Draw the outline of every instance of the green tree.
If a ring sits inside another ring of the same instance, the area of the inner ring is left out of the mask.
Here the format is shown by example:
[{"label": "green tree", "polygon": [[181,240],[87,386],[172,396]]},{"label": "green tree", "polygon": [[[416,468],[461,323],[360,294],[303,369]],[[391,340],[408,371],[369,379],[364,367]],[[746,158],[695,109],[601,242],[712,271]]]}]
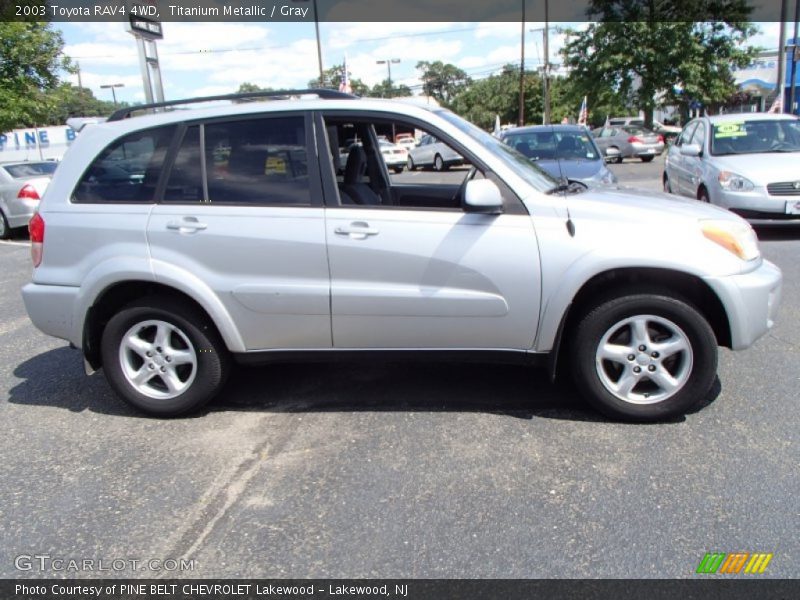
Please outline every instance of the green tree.
[{"label": "green tree", "polygon": [[472,82],[466,72],[452,64],[446,64],[439,61],[430,62],[426,61],[419,61],[415,67],[421,72],[420,80],[422,80],[424,93],[435,98],[444,105],[449,105],[455,96]]},{"label": "green tree", "polygon": [[406,97],[412,95],[411,89],[406,85],[402,84],[398,85],[393,82],[391,86],[389,84],[389,80],[385,79],[380,83],[373,86],[368,95],[374,97],[392,98],[395,97]]},{"label": "green tree", "polygon": [[[323,81],[321,84],[319,77],[308,81],[309,88],[319,88],[338,89],[342,79],[342,75],[343,65],[336,65],[323,71]],[[360,79],[351,77],[349,79],[351,88],[354,94],[361,96],[368,96],[370,91],[370,87]],[[348,74],[352,73],[348,69]]]},{"label": "green tree", "polygon": [[62,35],[46,23],[22,22],[0,22],[0,131],[42,123],[46,119],[49,110],[48,93],[56,89],[59,83],[59,70],[73,71],[73,68],[68,58],[61,54],[63,46]]},{"label": "green tree", "polygon": [[750,11],[745,0],[664,0],[657,2],[641,0],[593,0],[588,17],[600,21],[589,25],[584,31],[569,31],[568,41],[562,51],[564,64],[570,68],[570,81],[573,93],[581,97],[586,94],[595,106],[622,101],[644,111],[646,124],[652,124],[653,111],[658,105],[685,104],[695,99],[707,106],[724,101],[735,91],[731,69],[747,65],[759,49],[745,46],[747,38],[758,30],[746,20]]},{"label": "green tree", "polygon": [[239,87],[236,93],[247,93],[263,91],[271,91],[274,89],[270,87],[263,88],[256,84],[248,82],[243,82]]},{"label": "green tree", "polygon": [[[454,111],[475,124],[486,129],[493,129],[497,115],[503,123],[517,123],[519,115],[519,67],[508,63],[500,73],[470,83],[459,91],[452,101],[451,106]],[[533,71],[526,71],[524,78],[524,103],[526,123],[541,123],[542,115],[542,82],[540,76]]]},{"label": "green tree", "polygon": [[[108,116],[116,109],[112,101],[104,101],[97,99],[89,89],[76,87],[68,83],[63,83],[45,95],[46,107],[46,114],[42,117],[41,124],[60,125],[65,123],[66,119],[71,117]],[[129,104],[122,102],[118,107],[125,107]]]}]

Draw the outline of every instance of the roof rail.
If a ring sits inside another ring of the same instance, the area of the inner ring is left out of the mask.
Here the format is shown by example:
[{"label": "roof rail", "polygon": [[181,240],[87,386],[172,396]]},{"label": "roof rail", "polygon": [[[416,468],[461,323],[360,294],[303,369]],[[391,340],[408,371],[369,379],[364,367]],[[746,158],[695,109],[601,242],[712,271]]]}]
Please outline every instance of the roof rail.
[{"label": "roof rail", "polygon": [[263,91],[229,94],[168,101],[127,107],[115,110],[106,121],[117,121],[131,117],[132,113],[153,109],[207,102],[229,100],[255,100],[261,98],[288,98],[292,96],[307,95],[315,95],[323,99],[357,99],[358,96],[330,89],[301,89],[297,90],[285,90]]}]

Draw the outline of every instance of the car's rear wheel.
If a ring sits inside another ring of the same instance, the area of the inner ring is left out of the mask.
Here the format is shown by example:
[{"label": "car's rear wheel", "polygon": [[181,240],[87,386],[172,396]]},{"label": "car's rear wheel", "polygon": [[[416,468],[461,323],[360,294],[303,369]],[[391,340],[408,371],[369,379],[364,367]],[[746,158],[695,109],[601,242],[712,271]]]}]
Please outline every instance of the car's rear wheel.
[{"label": "car's rear wheel", "polygon": [[397,166],[393,167],[393,169],[396,174],[399,174],[403,172],[404,168],[401,164],[400,166]]},{"label": "car's rear wheel", "polygon": [[710,198],[708,192],[705,187],[701,187],[698,192],[698,200],[705,203],[710,203]]},{"label": "car's rear wheel", "polygon": [[441,156],[437,154],[434,159],[434,164],[433,164],[435,171],[440,172],[444,170],[445,168],[444,162]]},{"label": "car's rear wheel", "polygon": [[11,229],[5,216],[0,209],[0,239],[4,240],[9,238],[11,234]]},{"label": "car's rear wheel", "polygon": [[416,170],[416,166],[411,156],[409,156],[407,162],[407,170],[412,171]]},{"label": "car's rear wheel", "polygon": [[138,409],[150,414],[163,417],[178,416],[198,408],[213,398],[223,385],[229,369],[228,352],[214,327],[200,311],[189,309],[174,300],[152,297],[129,304],[110,319],[103,332],[101,346],[103,364],[109,384],[123,399]]},{"label": "car's rear wheel", "polygon": [[640,158],[642,161],[643,162],[647,163],[652,161],[654,158],[654,156],[641,156]]},{"label": "car's rear wheel", "polygon": [[666,174],[665,174],[663,178],[663,191],[666,193],[672,193],[671,186],[669,180],[669,179]]},{"label": "car's rear wheel", "polygon": [[666,295],[646,293],[629,295],[604,301],[586,314],[575,329],[573,365],[577,385],[588,401],[600,411],[612,417],[640,421],[655,421],[684,414],[704,400],[716,377],[717,360],[716,339],[710,326],[698,310],[685,301]]}]

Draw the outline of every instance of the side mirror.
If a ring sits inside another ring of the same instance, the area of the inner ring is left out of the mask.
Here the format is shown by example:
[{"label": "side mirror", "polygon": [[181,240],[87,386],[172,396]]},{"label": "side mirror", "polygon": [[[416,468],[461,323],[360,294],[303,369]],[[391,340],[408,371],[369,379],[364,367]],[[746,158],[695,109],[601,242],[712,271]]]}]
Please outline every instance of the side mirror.
[{"label": "side mirror", "polygon": [[490,180],[486,179],[468,181],[464,193],[464,210],[468,212],[486,214],[501,214],[503,211],[503,200],[498,186]]},{"label": "side mirror", "polygon": [[612,162],[617,160],[621,154],[619,149],[610,147],[605,150],[605,162]]},{"label": "side mirror", "polygon": [[683,144],[680,148],[680,154],[684,156],[695,157],[699,157],[702,153],[702,148],[697,144]]}]

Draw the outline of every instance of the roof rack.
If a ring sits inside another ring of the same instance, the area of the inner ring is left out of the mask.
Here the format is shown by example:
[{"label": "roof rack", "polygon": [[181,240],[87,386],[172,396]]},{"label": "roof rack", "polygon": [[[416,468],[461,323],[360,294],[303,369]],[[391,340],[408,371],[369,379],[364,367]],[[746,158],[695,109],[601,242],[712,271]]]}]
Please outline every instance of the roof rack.
[{"label": "roof rack", "polygon": [[207,102],[229,100],[255,100],[261,98],[286,98],[303,95],[315,95],[323,99],[357,99],[358,96],[330,89],[303,89],[299,90],[282,90],[239,93],[183,99],[127,107],[115,110],[106,121],[117,121],[132,117],[132,113],[153,109]]}]

